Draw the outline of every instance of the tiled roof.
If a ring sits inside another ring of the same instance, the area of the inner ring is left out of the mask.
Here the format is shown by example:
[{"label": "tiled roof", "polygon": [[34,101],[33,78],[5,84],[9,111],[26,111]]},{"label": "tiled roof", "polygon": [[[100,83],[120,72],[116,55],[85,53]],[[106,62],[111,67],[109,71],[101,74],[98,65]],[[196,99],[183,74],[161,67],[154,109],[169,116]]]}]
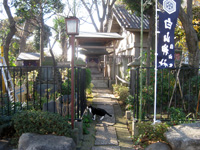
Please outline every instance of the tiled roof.
[{"label": "tiled roof", "polygon": [[[134,13],[132,14],[122,5],[115,5],[113,12],[114,12],[114,16],[115,16],[119,24],[126,29],[140,29],[141,23],[140,23],[141,18]],[[144,21],[143,28],[144,30],[148,30],[149,28],[149,23],[148,19],[144,16]]]}]

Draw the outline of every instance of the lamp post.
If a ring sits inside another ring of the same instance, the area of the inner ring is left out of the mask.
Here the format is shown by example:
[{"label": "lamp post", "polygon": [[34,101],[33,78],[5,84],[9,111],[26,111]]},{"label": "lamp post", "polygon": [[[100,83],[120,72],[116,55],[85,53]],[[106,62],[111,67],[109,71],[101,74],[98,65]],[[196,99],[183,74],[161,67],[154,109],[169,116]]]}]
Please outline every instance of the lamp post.
[{"label": "lamp post", "polygon": [[75,85],[74,80],[74,62],[75,46],[75,35],[78,35],[79,33],[79,19],[74,16],[72,17],[65,18],[66,26],[66,31],[67,33],[70,37],[70,44],[72,49],[71,66],[71,123],[73,129],[74,127],[74,83]]}]

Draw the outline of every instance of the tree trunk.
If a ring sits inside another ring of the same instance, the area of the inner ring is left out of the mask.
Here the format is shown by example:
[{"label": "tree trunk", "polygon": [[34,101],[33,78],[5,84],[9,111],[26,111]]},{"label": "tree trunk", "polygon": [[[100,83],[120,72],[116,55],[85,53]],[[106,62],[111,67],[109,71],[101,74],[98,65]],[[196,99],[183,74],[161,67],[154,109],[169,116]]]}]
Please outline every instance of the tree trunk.
[{"label": "tree trunk", "polygon": [[29,25],[30,25],[28,21],[25,21],[24,27],[20,40],[20,44],[19,53],[24,52],[25,52],[26,46],[26,41],[29,34],[28,29],[29,29]]},{"label": "tree trunk", "polygon": [[62,84],[61,80],[59,80],[61,77],[59,73],[59,71],[57,67],[56,68],[57,64],[55,58],[55,57],[52,50],[58,38],[56,38],[52,46],[50,44],[50,39],[49,42],[49,50],[53,60],[54,72],[55,81],[57,85],[58,91],[61,92],[61,86],[59,85],[63,85]]},{"label": "tree trunk", "polygon": [[97,2],[95,3],[97,11],[98,18],[100,23],[100,27],[99,32],[104,32],[104,23],[106,16],[107,9],[107,5],[106,5],[105,1],[102,1],[102,8],[103,10],[102,17],[100,17],[100,13],[98,7]]},{"label": "tree trunk", "polygon": [[4,8],[8,17],[10,25],[9,26],[10,31],[9,32],[6,37],[6,39],[3,44],[4,46],[4,54],[5,60],[8,66],[9,66],[8,54],[9,50],[9,46],[13,37],[15,34],[17,30],[16,29],[15,25],[15,21],[13,17],[12,16],[10,9],[8,5],[7,0],[3,0],[3,2]]},{"label": "tree trunk", "polygon": [[42,62],[44,61],[44,25],[43,14],[43,10],[41,6],[41,10],[40,14],[41,12],[40,17],[40,66],[42,66]]},{"label": "tree trunk", "polygon": [[67,56],[68,58],[67,53],[67,40],[65,35],[64,38],[63,36],[61,40],[62,52],[62,56],[64,60],[62,61],[67,61]]},{"label": "tree trunk", "polygon": [[193,1],[189,0],[187,2],[187,14],[185,13],[183,8],[182,7],[180,8],[179,17],[180,21],[181,21],[186,34],[186,41],[189,53],[189,65],[194,66],[192,67],[198,68],[199,66],[199,58],[200,54],[198,44],[198,39],[197,34],[193,27],[192,21],[193,17],[192,12],[192,2]]},{"label": "tree trunk", "polygon": [[106,21],[106,22],[104,26],[104,32],[110,32],[113,19],[113,8],[116,1],[117,0],[113,0],[110,2],[111,1],[107,1],[107,11],[108,9],[106,16],[107,14]]},{"label": "tree trunk", "polygon": [[108,7],[108,11],[106,23],[104,26],[104,32],[110,32],[111,31],[111,27],[113,19],[113,7],[109,6]]},{"label": "tree trunk", "polygon": [[[150,58],[151,54],[151,50],[155,49],[155,41],[154,43],[155,39],[154,41],[155,37],[154,39],[155,35],[155,18],[154,13],[152,10],[149,14],[150,18],[149,16],[149,30],[147,46],[148,46],[147,49],[147,53],[146,66],[148,69],[151,65],[151,61]],[[148,86],[150,83],[150,71],[151,70],[147,69],[146,78],[146,85]]]}]

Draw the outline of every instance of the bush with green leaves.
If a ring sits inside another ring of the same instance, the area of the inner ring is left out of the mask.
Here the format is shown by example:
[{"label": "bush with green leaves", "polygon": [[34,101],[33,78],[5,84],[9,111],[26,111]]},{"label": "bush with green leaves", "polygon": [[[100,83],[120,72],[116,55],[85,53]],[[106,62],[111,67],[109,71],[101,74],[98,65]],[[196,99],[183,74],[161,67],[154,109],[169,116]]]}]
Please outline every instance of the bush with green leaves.
[{"label": "bush with green leaves", "polygon": [[[68,75],[69,73],[69,78],[65,80],[66,81],[62,83],[62,89],[61,94],[65,95],[69,95],[71,92],[71,70],[70,68],[67,72]],[[90,69],[86,68],[85,75],[85,89],[91,89],[92,87],[90,86],[92,78],[91,76],[91,72]],[[75,75],[77,76],[78,74],[78,69],[75,69]],[[77,82],[74,83],[76,84],[75,87],[76,89],[74,90],[77,90],[76,86],[77,87]],[[76,80],[77,78],[79,77],[75,77]],[[81,82],[78,83],[79,84],[81,84]]]},{"label": "bush with green leaves", "polygon": [[90,84],[92,79],[91,72],[91,70],[87,68],[86,69],[86,75],[85,82],[85,86],[86,90],[88,88],[90,88]]},{"label": "bush with green leaves", "polygon": [[125,101],[127,98],[129,94],[129,88],[125,86],[121,86],[119,89],[119,99],[125,102]]},{"label": "bush with green leaves", "polygon": [[115,94],[119,94],[119,90],[121,87],[122,86],[118,84],[114,84],[112,85],[113,89],[113,93]]},{"label": "bush with green leaves", "polygon": [[1,116],[0,119],[0,134],[1,140],[3,137],[7,138],[11,137],[14,133],[14,130],[13,125],[11,119],[13,117],[9,116]]},{"label": "bush with green leaves", "polygon": [[157,141],[162,142],[166,142],[166,137],[165,139],[164,134],[167,130],[169,126],[169,125],[165,123],[157,124],[153,125],[152,122],[140,122],[136,124],[139,133],[137,137],[136,135],[134,138],[134,141],[136,145],[139,144],[145,147],[146,146],[152,143],[159,142]]},{"label": "bush with green leaves", "polygon": [[186,115],[181,108],[177,108],[171,107],[169,110],[171,123],[174,125],[181,124],[181,123],[185,123],[186,121]]},{"label": "bush with green leaves", "polygon": [[86,93],[89,95],[93,94],[92,93],[92,89],[94,86],[93,82],[92,84],[91,82],[90,85],[86,90]]},{"label": "bush with green leaves", "polygon": [[135,101],[133,96],[131,95],[129,95],[126,100],[125,103],[126,101],[127,109],[133,111],[134,111],[134,106],[136,101]]},{"label": "bush with green leaves", "polygon": [[90,123],[92,122],[90,115],[84,115],[83,118],[83,134],[89,134],[88,128],[90,127]]},{"label": "bush with green leaves", "polygon": [[15,137],[18,142],[18,138],[24,133],[28,133],[27,132],[31,133],[46,134],[52,134],[61,136],[65,136],[70,137],[71,135],[71,127],[68,121],[68,118],[60,116],[59,114],[47,112],[38,111],[32,110],[28,110],[30,111],[23,111],[14,115],[12,119],[14,126],[15,132],[16,130]]},{"label": "bush with green leaves", "polygon": [[113,93],[118,95],[119,96],[119,100],[124,103],[123,104],[127,103],[126,102],[126,100],[129,95],[129,88],[125,86],[118,84],[114,84],[112,85],[113,87]]}]

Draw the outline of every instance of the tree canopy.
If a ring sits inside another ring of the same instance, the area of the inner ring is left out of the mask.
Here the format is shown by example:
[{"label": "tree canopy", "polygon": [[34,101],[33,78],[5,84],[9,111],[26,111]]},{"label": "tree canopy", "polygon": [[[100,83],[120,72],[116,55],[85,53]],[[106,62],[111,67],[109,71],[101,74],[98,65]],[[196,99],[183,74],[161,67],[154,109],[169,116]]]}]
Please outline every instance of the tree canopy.
[{"label": "tree canopy", "polygon": [[49,18],[57,13],[59,13],[63,12],[64,6],[60,0],[27,0],[29,1],[23,0],[14,0],[13,3],[13,5],[16,9],[16,14],[21,17],[21,22],[23,22],[26,20],[35,20],[36,24],[35,25],[40,31],[40,64],[41,66],[44,59],[44,49],[43,51],[44,45],[44,40],[45,34],[44,36],[45,31],[44,18],[45,14]]}]

